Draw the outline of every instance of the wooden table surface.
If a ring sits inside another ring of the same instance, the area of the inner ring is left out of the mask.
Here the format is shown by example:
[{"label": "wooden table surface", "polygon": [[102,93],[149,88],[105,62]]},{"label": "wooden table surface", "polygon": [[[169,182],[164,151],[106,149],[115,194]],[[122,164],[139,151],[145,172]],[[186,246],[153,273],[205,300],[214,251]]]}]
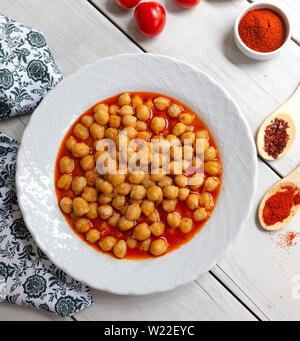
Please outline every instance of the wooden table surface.
[{"label": "wooden table surface", "polygon": [[[257,129],[266,116],[270,113],[295,90],[300,81],[300,0],[276,0],[272,2],[283,4],[290,14],[294,23],[293,35],[285,50],[274,60],[263,62],[250,60],[239,52],[234,44],[232,32],[235,19],[239,12],[251,0],[203,0],[195,10],[182,10],[171,0],[159,0],[167,9],[167,27],[160,36],[152,40],[145,39],[136,31],[132,19],[132,13],[124,11],[117,7],[113,0],[13,0],[1,0],[0,12],[44,32],[55,58],[65,76],[75,71],[80,67],[101,58],[126,52],[137,53],[149,52],[168,55],[187,61],[208,73],[230,92],[244,113],[254,137]],[[128,296],[118,296],[94,290],[95,305],[73,316],[69,321],[100,320],[300,320],[300,251],[299,246],[283,247],[284,233],[290,230],[300,232],[300,215],[283,231],[269,233],[260,229],[256,218],[257,206],[268,188],[300,164],[299,137],[291,150],[283,159],[270,163],[259,160],[259,180],[255,206],[242,235],[223,259],[210,271],[189,284],[167,293],[140,297]],[[0,304],[0,320],[56,320],[60,318],[48,313],[6,304]],[[25,115],[20,117],[0,122],[1,131],[19,140],[31,116]]]}]

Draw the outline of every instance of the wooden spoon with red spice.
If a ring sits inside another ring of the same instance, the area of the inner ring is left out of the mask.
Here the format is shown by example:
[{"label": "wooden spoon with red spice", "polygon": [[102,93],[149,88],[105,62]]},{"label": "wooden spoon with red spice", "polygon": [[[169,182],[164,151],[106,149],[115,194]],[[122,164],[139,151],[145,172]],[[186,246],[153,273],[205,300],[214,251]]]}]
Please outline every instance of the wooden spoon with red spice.
[{"label": "wooden spoon with red spice", "polygon": [[297,89],[290,99],[273,112],[263,123],[259,129],[257,135],[257,149],[260,156],[267,160],[274,160],[280,158],[286,154],[291,147],[295,140],[296,134],[296,125],[295,123],[300,115],[300,84]]},{"label": "wooden spoon with red spice", "polygon": [[259,220],[261,225],[264,229],[273,231],[281,229],[290,223],[296,214],[300,206],[300,165],[294,171],[271,188],[266,194],[261,203],[259,208],[258,213]]}]

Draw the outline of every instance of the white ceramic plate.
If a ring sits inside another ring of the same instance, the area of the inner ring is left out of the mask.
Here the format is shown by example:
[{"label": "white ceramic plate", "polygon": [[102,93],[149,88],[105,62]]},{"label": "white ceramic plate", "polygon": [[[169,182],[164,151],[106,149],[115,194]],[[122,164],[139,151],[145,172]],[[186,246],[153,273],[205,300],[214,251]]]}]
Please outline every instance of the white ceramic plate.
[{"label": "white ceramic plate", "polygon": [[[85,66],[59,84],[42,102],[34,113],[24,134],[18,156],[16,179],[19,203],[27,226],[41,249],[57,266],[76,279],[84,282],[94,288],[120,294],[133,294],[140,295],[169,290],[196,279],[199,275],[211,269],[235,241],[244,226],[253,203],[257,178],[257,162],[255,146],[248,126],[238,107],[227,93],[206,74],[192,66],[169,57],[147,54],[125,54],[100,60],[93,64]],[[165,94],[181,101],[197,112],[210,128],[220,150],[224,170],[222,187],[226,190],[221,192],[217,206],[211,218],[201,231],[188,243],[177,250],[160,258],[140,261],[118,260],[98,252],[86,244],[72,231],[59,209],[54,186],[54,171],[57,154],[64,137],[75,120],[84,112],[96,103],[124,91],[147,91]]]}]

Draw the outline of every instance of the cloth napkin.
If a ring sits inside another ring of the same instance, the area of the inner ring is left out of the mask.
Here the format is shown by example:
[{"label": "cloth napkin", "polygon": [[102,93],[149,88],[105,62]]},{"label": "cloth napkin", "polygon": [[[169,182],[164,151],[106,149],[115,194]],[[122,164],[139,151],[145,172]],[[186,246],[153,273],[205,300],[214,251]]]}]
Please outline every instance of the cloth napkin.
[{"label": "cloth napkin", "polygon": [[7,118],[33,110],[47,93],[50,90],[62,79],[62,75],[51,53],[43,34],[33,29],[32,28],[0,14],[0,119]]},{"label": "cloth napkin", "polygon": [[[38,247],[25,225],[17,202],[15,182],[16,157],[19,145],[17,141],[1,133],[1,122],[0,125],[0,302],[5,302],[34,307],[53,312],[63,317],[70,316],[92,304],[92,295],[89,287],[71,278],[51,263]],[[0,14],[0,120],[30,111],[36,107],[40,100],[63,78],[53,58],[43,35],[29,27],[6,17]]]}]

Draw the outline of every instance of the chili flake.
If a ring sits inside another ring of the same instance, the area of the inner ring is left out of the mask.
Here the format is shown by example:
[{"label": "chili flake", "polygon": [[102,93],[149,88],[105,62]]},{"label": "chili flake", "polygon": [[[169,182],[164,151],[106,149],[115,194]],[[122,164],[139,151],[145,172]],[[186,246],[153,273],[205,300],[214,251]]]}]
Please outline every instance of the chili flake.
[{"label": "chili flake", "polygon": [[282,153],[286,146],[289,140],[289,136],[287,132],[287,130],[289,127],[288,122],[278,118],[276,118],[272,121],[270,125],[266,127],[265,131],[264,144],[264,149],[267,154],[275,159],[277,159],[280,154]]}]

